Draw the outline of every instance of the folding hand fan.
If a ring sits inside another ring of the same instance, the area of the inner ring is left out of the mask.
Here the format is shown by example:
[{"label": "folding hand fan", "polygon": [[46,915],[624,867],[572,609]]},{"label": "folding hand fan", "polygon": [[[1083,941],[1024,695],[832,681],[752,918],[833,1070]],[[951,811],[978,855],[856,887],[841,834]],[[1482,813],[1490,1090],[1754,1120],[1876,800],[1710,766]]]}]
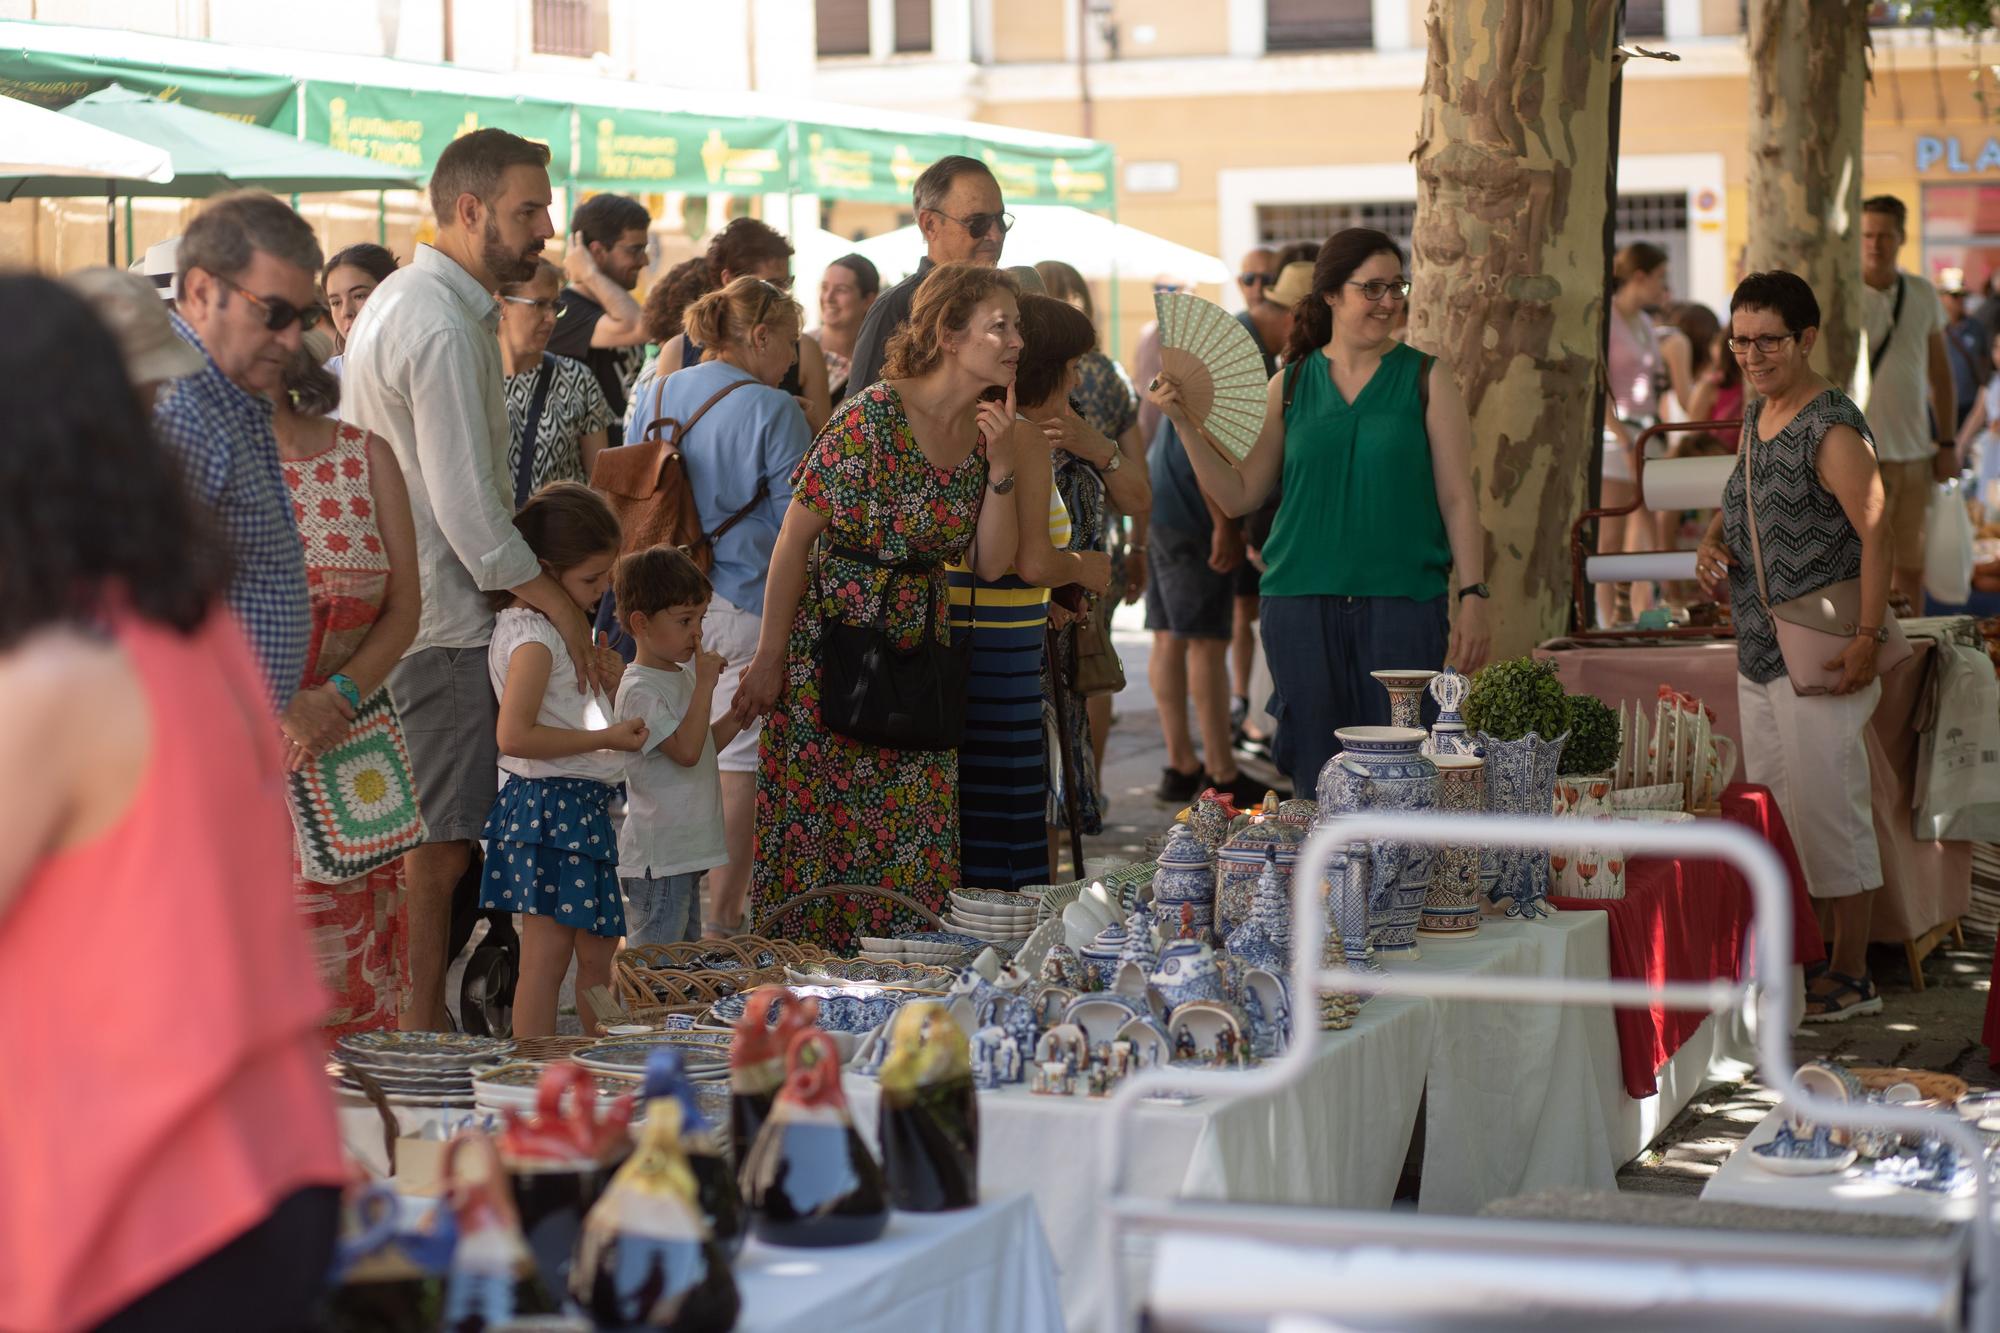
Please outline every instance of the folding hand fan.
[{"label": "folding hand fan", "polygon": [[1187,293],[1159,293],[1155,297],[1161,337],[1161,370],[1176,377],[1190,416],[1202,424],[1234,462],[1246,458],[1265,422],[1268,384],[1263,359],[1250,332],[1237,319],[1213,303]]}]

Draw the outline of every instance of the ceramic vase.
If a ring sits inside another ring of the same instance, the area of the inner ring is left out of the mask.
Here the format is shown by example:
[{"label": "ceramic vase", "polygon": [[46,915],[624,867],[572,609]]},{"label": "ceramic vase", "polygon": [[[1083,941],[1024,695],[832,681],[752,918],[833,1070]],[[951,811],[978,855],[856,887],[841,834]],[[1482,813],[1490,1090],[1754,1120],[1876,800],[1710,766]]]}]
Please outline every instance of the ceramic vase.
[{"label": "ceramic vase", "polygon": [[[1619,850],[1605,845],[1563,844],[1551,849],[1551,875],[1553,891],[1559,895],[1583,898],[1614,899],[1624,897],[1624,857]],[[1557,778],[1554,813],[1559,817],[1607,824],[1614,816],[1609,798],[1613,780],[1609,773]]]},{"label": "ceramic vase", "polygon": [[887,1227],[890,1208],[883,1172],[852,1124],[841,1084],[839,1052],[830,1035],[814,1028],[797,1034],[788,1050],[786,1081],[743,1165],[742,1182],[758,1239],[770,1245],[812,1247],[858,1244],[876,1240]]},{"label": "ceramic vase", "polygon": [[1382,685],[1390,697],[1390,726],[1422,730],[1422,700],[1427,688],[1439,673],[1431,670],[1415,669],[1384,669],[1370,672],[1372,678]]},{"label": "ceramic vase", "polygon": [[1218,853],[1216,879],[1216,934],[1225,940],[1250,917],[1259,882],[1267,865],[1267,854],[1275,856],[1278,872],[1287,885],[1302,839],[1296,827],[1282,821],[1274,814],[1253,816],[1247,825],[1231,837]]},{"label": "ceramic vase", "polygon": [[[1436,808],[1439,772],[1431,759],[1420,752],[1426,733],[1414,728],[1354,727],[1335,732],[1343,748],[1321,773],[1319,793],[1321,807],[1343,813],[1371,810],[1419,812]],[[1374,845],[1369,903],[1374,948],[1381,957],[1417,958],[1417,929],[1435,858],[1431,847],[1384,841]]]},{"label": "ceramic vase", "polygon": [[878,1136],[892,1204],[903,1211],[934,1212],[974,1206],[978,1197],[977,1153],[978,1137],[977,1103],[965,1031],[943,1006],[930,1001],[906,1004],[891,1023],[890,1050],[879,1075]]},{"label": "ceramic vase", "polygon": [[1448,666],[1430,682],[1429,692],[1439,708],[1438,718],[1431,728],[1424,752],[1435,755],[1476,753],[1476,748],[1468,735],[1460,710],[1471,688],[1469,679]]},{"label": "ceramic vase", "polygon": [[[1485,756],[1486,810],[1493,814],[1546,816],[1552,810],[1557,772],[1567,733],[1549,741],[1532,732],[1519,740],[1500,741],[1483,732],[1477,735]],[[1534,918],[1550,913],[1544,903],[1549,891],[1550,869],[1549,848],[1501,850],[1497,852],[1498,872],[1488,898],[1493,904],[1504,904],[1507,916]]]},{"label": "ceramic vase", "polygon": [[1170,939],[1179,936],[1183,923],[1183,907],[1187,908],[1197,938],[1208,941],[1213,935],[1215,902],[1215,867],[1204,844],[1186,826],[1176,826],[1161,854],[1153,880],[1154,918],[1162,934]]},{"label": "ceramic vase", "polygon": [[[1476,933],[1481,915],[1478,898],[1484,853],[1478,844],[1450,844],[1438,850],[1419,925],[1420,933],[1427,936],[1467,936]],[[1439,772],[1439,810],[1456,814],[1475,814],[1484,811],[1484,760],[1478,756],[1444,752],[1433,757]]]}]

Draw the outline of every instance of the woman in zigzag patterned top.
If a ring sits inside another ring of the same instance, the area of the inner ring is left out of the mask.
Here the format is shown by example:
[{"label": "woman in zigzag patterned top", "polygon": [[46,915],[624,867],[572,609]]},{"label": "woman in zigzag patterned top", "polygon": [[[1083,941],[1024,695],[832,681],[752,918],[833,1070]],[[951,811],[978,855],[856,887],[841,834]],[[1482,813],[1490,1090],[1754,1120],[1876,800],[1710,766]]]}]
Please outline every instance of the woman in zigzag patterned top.
[{"label": "woman in zigzag patterned top", "polygon": [[[1728,344],[1757,398],[1746,405],[1737,467],[1698,554],[1698,576],[1713,595],[1727,584],[1738,640],[1741,731],[1748,780],[1771,787],[1790,827],[1813,898],[1830,900],[1830,962],[1808,972],[1807,1022],[1829,1022],[1881,1011],[1882,1001],[1865,968],[1875,892],[1883,881],[1872,817],[1865,729],[1881,695],[1876,654],[1888,635],[1889,552],[1884,527],[1884,493],[1868,424],[1856,404],[1808,365],[1820,322],[1820,308],[1807,282],[1788,272],[1765,272],[1746,277],[1732,296]],[[1787,662],[1771,608],[1858,579],[1859,601],[1851,638],[1825,662]]]}]

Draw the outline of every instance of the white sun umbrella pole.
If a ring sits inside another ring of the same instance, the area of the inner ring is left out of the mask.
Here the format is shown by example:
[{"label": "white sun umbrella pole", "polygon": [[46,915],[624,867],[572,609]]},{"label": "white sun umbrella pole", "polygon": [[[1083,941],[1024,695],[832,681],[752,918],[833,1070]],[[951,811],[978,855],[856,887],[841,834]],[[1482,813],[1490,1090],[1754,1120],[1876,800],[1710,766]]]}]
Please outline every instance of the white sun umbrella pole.
[{"label": "white sun umbrella pole", "polygon": [[[172,182],[175,174],[170,154],[165,150],[10,97],[0,96],[0,177],[70,177],[82,179],[142,180],[157,184]],[[106,209],[115,209],[115,186],[107,184]],[[106,262],[116,267],[115,247],[111,247]]]}]

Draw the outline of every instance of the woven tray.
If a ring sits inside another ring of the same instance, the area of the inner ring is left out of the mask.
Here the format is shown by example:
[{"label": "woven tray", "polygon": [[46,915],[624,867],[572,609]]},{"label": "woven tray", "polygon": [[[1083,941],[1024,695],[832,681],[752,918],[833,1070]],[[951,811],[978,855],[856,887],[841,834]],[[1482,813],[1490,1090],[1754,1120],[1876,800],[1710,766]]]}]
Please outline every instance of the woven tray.
[{"label": "woven tray", "polygon": [[1857,1067],[1850,1070],[1869,1092],[1879,1092],[1901,1081],[1915,1085],[1926,1100],[1949,1106],[1954,1105],[1969,1092],[1969,1084],[1963,1079],[1949,1074],[1904,1068],[1882,1067]]}]

